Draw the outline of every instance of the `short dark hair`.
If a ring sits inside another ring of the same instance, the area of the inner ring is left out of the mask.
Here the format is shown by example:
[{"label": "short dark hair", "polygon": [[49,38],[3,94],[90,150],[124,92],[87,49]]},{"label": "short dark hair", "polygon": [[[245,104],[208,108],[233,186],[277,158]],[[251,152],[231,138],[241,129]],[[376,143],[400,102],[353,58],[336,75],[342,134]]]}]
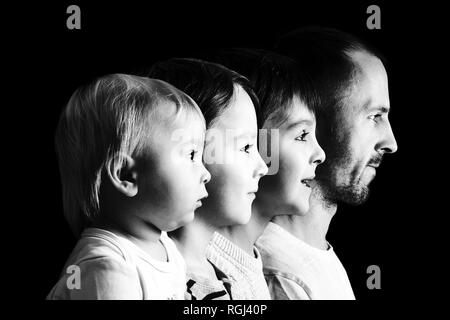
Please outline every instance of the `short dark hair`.
[{"label": "short dark hair", "polygon": [[173,58],[168,60],[156,63],[152,67],[148,75],[151,78],[159,79],[167,82],[189,95],[198,105],[202,111],[205,118],[207,128],[211,127],[215,120],[229,105],[230,101],[235,93],[235,85],[241,86],[250,97],[257,113],[259,108],[259,103],[258,99],[253,91],[247,78],[219,64],[208,62],[203,60],[186,58]]},{"label": "short dark hair", "polygon": [[224,65],[248,78],[260,102],[260,111],[257,115],[260,128],[268,118],[272,118],[276,124],[280,125],[288,118],[294,97],[298,97],[305,104],[308,109],[314,113],[315,108],[319,103],[319,98],[315,91],[311,80],[309,76],[296,61],[288,57],[266,50],[260,49],[238,48],[230,48],[216,51],[211,59]]},{"label": "short dark hair", "polygon": [[379,51],[351,34],[335,29],[316,26],[311,26],[295,30],[285,35],[279,39],[275,46],[275,50],[296,60],[308,73],[311,77],[321,100],[321,105],[317,112],[327,117],[332,116],[341,105],[343,96],[354,80],[360,69],[351,57],[351,53],[359,51],[365,52],[378,58],[385,64],[385,59]]}]

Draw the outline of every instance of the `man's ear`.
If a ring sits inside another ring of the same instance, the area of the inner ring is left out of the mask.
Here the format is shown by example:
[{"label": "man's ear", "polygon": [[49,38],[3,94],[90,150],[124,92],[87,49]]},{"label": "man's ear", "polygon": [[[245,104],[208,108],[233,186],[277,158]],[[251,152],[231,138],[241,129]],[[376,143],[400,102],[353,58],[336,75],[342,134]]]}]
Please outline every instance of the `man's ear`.
[{"label": "man's ear", "polygon": [[133,158],[126,154],[122,154],[122,162],[119,161],[118,157],[110,160],[107,164],[106,168],[108,176],[112,184],[117,190],[125,195],[130,197],[134,197],[138,193],[137,176],[137,167],[136,162]]}]

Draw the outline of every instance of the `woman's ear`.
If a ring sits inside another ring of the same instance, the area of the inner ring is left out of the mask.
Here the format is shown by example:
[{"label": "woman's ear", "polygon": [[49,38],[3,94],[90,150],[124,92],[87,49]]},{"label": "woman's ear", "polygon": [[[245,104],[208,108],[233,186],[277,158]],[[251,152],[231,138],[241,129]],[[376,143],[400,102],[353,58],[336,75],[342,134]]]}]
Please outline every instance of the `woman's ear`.
[{"label": "woman's ear", "polygon": [[106,168],[108,176],[113,186],[120,192],[129,197],[133,197],[137,194],[138,190],[137,179],[137,167],[136,162],[133,158],[126,154],[122,154],[122,162],[116,157],[108,162]]}]

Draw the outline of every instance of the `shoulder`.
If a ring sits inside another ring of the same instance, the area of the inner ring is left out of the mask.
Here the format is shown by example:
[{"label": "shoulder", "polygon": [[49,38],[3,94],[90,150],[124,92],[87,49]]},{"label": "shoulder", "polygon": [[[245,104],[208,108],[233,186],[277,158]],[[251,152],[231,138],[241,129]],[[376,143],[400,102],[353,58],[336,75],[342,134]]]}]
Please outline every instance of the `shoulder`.
[{"label": "shoulder", "polygon": [[64,271],[67,271],[54,288],[49,296],[50,299],[60,299],[89,300],[93,299],[97,300],[102,299],[142,299],[142,291],[140,284],[139,276],[136,268],[123,260],[112,257],[100,257],[82,261],[77,265],[71,265]]},{"label": "shoulder", "polygon": [[272,299],[277,300],[311,300],[311,291],[307,284],[303,282],[300,278],[292,274],[276,271],[274,272],[270,272],[265,275],[266,282]]},{"label": "shoulder", "polygon": [[92,235],[80,239],[67,262],[62,274],[62,276],[49,295],[49,299],[141,299],[143,294],[140,285],[139,275],[136,266],[130,257],[130,253],[113,238],[99,237]]}]

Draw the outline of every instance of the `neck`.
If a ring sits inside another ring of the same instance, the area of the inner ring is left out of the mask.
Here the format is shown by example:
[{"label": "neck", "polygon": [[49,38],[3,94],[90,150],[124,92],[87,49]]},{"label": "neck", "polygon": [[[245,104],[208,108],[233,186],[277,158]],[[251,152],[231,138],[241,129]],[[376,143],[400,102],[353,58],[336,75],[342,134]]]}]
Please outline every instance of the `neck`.
[{"label": "neck", "polygon": [[194,220],[194,221],[175,231],[170,234],[171,237],[182,254],[186,262],[188,272],[194,274],[210,278],[216,278],[214,269],[208,261],[206,257],[206,249],[216,228],[205,221],[198,215]]},{"label": "neck", "polygon": [[112,232],[129,240],[139,247],[153,258],[163,261],[167,261],[167,254],[164,247],[160,241],[161,234],[161,230],[149,223],[144,221],[138,217],[130,214],[126,216],[126,219],[121,219],[119,215],[102,215],[93,222],[93,227],[101,228]]},{"label": "neck", "polygon": [[224,236],[237,245],[246,252],[252,256],[254,255],[253,248],[255,242],[261,235],[272,217],[265,212],[258,204],[255,199],[255,201],[252,206],[252,212],[251,217],[248,223],[244,225],[237,225],[220,228],[218,231]]},{"label": "neck", "polygon": [[314,188],[309,201],[310,207],[306,214],[302,215],[283,215],[274,217],[273,222],[279,225],[289,232],[297,238],[310,245],[319,249],[326,250],[329,248],[326,240],[326,236],[331,220],[337,209],[337,204],[331,203],[324,199],[319,189]]},{"label": "neck", "polygon": [[189,258],[201,260],[205,259],[205,251],[210,241],[215,229],[212,225],[210,225],[203,220],[197,217],[192,222],[179,229],[175,231],[170,234],[172,238],[176,243],[177,247],[181,252],[185,258]]},{"label": "neck", "polygon": [[154,226],[134,216],[128,216],[128,219],[124,220],[120,219],[114,219],[114,217],[102,215],[94,221],[93,227],[101,228],[118,234],[134,242],[150,243],[154,243],[159,242],[161,235],[161,230]]}]

